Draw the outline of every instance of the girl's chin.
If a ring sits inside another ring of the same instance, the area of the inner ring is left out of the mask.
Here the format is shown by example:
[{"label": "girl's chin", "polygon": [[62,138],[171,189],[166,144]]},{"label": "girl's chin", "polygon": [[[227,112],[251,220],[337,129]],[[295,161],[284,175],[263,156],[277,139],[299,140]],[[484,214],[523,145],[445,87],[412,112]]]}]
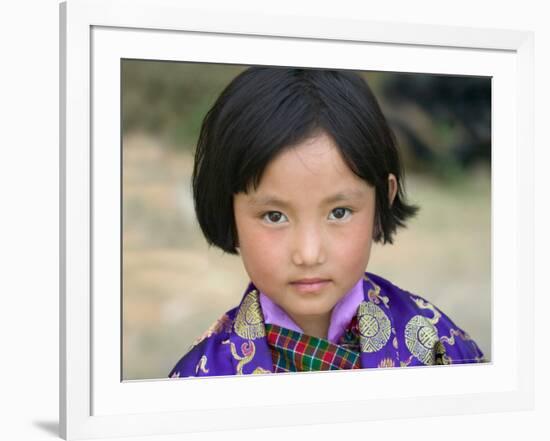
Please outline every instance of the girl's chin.
[{"label": "girl's chin", "polygon": [[293,317],[305,319],[313,319],[317,318],[330,316],[332,308],[325,305],[321,305],[314,307],[309,306],[311,305],[304,305],[301,307],[299,307],[303,305],[293,305],[294,307],[290,309],[283,308],[287,314],[293,318]]}]

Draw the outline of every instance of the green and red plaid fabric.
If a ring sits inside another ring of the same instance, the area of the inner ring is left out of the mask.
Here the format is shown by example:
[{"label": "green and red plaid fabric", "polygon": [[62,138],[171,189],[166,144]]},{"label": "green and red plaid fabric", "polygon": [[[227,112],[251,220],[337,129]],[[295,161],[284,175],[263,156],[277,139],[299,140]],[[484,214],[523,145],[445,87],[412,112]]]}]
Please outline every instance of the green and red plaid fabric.
[{"label": "green and red plaid fabric", "polygon": [[267,339],[272,353],[274,372],[292,372],[349,369],[360,369],[360,352],[348,348],[353,347],[358,349],[358,345],[351,341],[353,332],[346,335],[346,331],[340,342],[346,341],[346,346],[333,344],[327,340],[307,335],[271,324],[265,324]]}]

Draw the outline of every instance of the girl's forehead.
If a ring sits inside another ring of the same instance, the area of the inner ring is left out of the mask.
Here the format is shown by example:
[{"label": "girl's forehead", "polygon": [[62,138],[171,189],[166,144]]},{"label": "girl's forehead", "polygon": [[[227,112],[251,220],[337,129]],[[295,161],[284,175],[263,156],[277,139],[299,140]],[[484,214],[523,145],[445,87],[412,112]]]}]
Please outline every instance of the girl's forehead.
[{"label": "girl's forehead", "polygon": [[314,180],[336,178],[353,178],[355,175],[347,165],[337,144],[327,135],[323,134],[306,140],[294,146],[285,149],[273,158],[267,165],[262,178],[273,179],[300,179],[305,180],[312,179]]},{"label": "girl's forehead", "polygon": [[372,188],[368,183],[357,176],[346,164],[338,148],[330,139],[326,137],[309,140],[283,152],[268,164],[257,187],[247,192],[251,205],[274,205],[287,206],[297,201],[308,204],[328,204],[341,201],[356,201],[371,197]]}]

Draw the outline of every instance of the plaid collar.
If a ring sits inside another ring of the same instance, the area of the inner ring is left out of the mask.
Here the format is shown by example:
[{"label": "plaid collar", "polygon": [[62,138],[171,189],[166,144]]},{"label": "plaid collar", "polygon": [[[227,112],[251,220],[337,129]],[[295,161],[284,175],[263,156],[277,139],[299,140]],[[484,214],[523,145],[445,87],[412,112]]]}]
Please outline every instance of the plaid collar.
[{"label": "plaid collar", "polygon": [[272,355],[274,372],[292,372],[349,369],[357,369],[361,367],[360,358],[360,346],[357,328],[357,319],[354,317],[341,338],[338,345],[334,344],[327,340],[311,336],[272,324],[265,324],[267,340]]}]

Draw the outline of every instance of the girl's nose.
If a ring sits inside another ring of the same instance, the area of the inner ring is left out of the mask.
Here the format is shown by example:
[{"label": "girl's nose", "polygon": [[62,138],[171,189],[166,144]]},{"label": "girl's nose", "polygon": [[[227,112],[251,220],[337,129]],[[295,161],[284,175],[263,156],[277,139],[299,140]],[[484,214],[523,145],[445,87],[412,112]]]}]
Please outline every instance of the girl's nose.
[{"label": "girl's nose", "polygon": [[302,266],[315,266],[324,263],[325,259],[325,254],[321,232],[319,228],[311,227],[305,228],[297,229],[293,241],[292,256],[292,260],[295,265]]}]

